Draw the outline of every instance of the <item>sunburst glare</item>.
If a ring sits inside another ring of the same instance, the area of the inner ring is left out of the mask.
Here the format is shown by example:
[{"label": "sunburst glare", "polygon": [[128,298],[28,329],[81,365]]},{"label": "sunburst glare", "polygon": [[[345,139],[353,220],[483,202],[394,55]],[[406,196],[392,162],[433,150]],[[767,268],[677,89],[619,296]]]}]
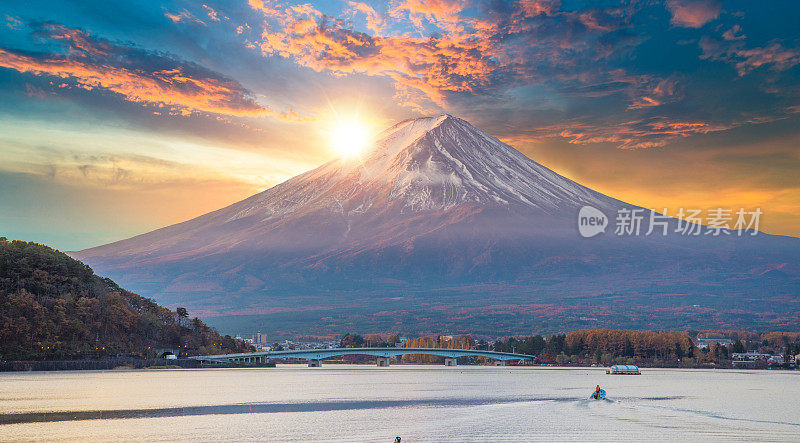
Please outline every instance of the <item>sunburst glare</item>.
[{"label": "sunburst glare", "polygon": [[367,147],[371,141],[371,134],[368,125],[356,119],[338,121],[333,127],[330,132],[330,142],[333,149],[343,157],[358,157]]}]

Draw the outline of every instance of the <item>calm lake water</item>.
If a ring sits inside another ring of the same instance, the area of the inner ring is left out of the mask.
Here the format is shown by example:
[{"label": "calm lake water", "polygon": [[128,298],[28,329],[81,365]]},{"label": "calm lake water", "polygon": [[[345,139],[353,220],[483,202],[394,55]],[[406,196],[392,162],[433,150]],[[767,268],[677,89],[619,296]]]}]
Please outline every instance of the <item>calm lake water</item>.
[{"label": "calm lake water", "polygon": [[[385,368],[328,364],[318,369],[288,364],[266,369],[226,369],[19,373],[0,373],[0,426],[0,440],[174,441],[179,440],[381,441],[390,442],[398,435],[406,442],[422,441],[639,440],[761,440],[798,441],[800,435],[800,372],[644,369],[641,376],[610,376],[601,369],[588,368],[396,366]],[[596,383],[605,388],[609,397],[605,402],[587,399]]]}]

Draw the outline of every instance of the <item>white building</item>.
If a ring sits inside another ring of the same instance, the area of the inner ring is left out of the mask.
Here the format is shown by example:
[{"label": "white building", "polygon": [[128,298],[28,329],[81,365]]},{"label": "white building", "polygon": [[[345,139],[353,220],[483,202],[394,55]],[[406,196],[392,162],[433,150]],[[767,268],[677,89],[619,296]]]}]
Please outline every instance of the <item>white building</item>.
[{"label": "white building", "polygon": [[697,345],[698,349],[706,349],[712,343],[716,343],[723,346],[728,346],[734,343],[734,341],[730,339],[718,338],[697,338]]}]

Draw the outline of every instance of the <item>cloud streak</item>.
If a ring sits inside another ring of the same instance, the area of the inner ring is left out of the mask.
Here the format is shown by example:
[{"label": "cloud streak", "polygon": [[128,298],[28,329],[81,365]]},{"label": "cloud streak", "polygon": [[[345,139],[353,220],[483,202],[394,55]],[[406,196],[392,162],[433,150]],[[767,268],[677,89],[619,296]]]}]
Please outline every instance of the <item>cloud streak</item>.
[{"label": "cloud streak", "polygon": [[[66,53],[33,53],[0,48],[0,67],[40,76],[49,76],[73,82],[78,87],[88,90],[103,89],[119,94],[128,101],[172,109],[184,114],[197,112],[239,117],[254,117],[268,115],[280,117],[278,113],[256,102],[249,91],[240,84],[195,64],[168,56],[94,38],[81,30],[51,23],[37,25],[37,35],[43,39],[62,44]],[[58,82],[61,87],[69,86],[68,82]]]},{"label": "cloud streak", "polygon": [[800,50],[793,48],[787,48],[777,41],[772,41],[767,46],[745,48],[744,37],[733,39],[725,37],[723,41],[705,36],[700,41],[700,46],[702,50],[701,58],[717,61],[722,61],[734,65],[739,76],[744,76],[752,71],[762,67],[775,71],[784,71],[800,64]]},{"label": "cloud streak", "polygon": [[715,122],[699,119],[680,118],[657,116],[631,120],[615,124],[604,122],[593,123],[580,119],[566,120],[556,124],[523,131],[518,134],[510,136],[509,140],[528,142],[560,137],[572,144],[586,145],[600,143],[607,143],[621,149],[638,149],[664,147],[674,140],[685,138],[695,135],[702,135],[726,131],[747,125],[764,124],[786,119],[791,115],[791,108],[783,114],[772,116],[753,117],[725,123]]},{"label": "cloud streak", "polygon": [[616,125],[594,125],[579,123],[566,125],[562,128],[558,128],[556,134],[567,139],[574,144],[611,143],[622,149],[635,149],[663,147],[672,139],[687,137],[691,135],[711,133],[731,129],[734,125],[713,124],[705,121],[669,119],[665,117],[655,117],[646,119],[631,121]]}]

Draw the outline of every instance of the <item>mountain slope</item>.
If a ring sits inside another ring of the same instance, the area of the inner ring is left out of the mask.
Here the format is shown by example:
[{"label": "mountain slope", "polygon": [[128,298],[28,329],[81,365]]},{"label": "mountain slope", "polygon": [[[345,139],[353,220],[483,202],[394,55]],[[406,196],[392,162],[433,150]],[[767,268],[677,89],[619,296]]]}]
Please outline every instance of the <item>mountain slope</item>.
[{"label": "mountain slope", "polygon": [[[592,190],[553,172],[459,118],[447,115],[404,121],[384,131],[372,150],[359,158],[337,159],[228,207],[176,225],[74,254],[131,286],[168,303],[185,303],[210,315],[265,314],[306,311],[315,323],[313,312],[331,312],[333,318],[344,318],[357,307],[363,322],[376,312],[420,312],[405,319],[404,325],[417,328],[433,309],[443,319],[450,317],[439,311],[480,305],[540,305],[559,309],[579,303],[595,303],[602,294],[667,294],[641,301],[643,309],[657,303],[674,309],[713,294],[717,313],[722,302],[740,309],[762,309],[743,302],[751,288],[763,286],[765,277],[759,273],[797,260],[798,240],[765,235],[738,237],[682,236],[616,237],[611,232],[589,240],[578,236],[577,213],[583,205],[593,206],[612,218],[619,208],[636,208]],[[770,280],[769,296],[797,298],[797,273],[777,285]],[[474,288],[487,285],[494,287],[492,297],[477,293]],[[635,321],[629,316],[614,321]]]},{"label": "mountain slope", "polygon": [[[259,232],[276,230],[287,232],[290,224],[303,219],[310,234],[322,226],[336,237],[290,238],[288,248],[357,245],[377,241],[383,244],[401,241],[415,234],[440,227],[443,222],[425,223],[423,219],[436,214],[459,217],[490,209],[512,212],[535,212],[572,218],[578,207],[589,204],[602,208],[616,207],[622,203],[573,182],[534,162],[512,148],[481,132],[462,120],[449,116],[405,121],[385,131],[377,146],[362,159],[338,159],[233,205],[189,221],[127,240],[81,252],[81,256],[97,258],[109,257],[115,260],[121,255],[142,256],[148,260],[177,258],[174,254],[202,255],[241,245],[243,237],[251,240]],[[353,227],[359,228],[359,236],[351,235]],[[203,233],[215,234],[203,239]]]},{"label": "mountain slope", "polygon": [[146,355],[148,349],[186,347],[187,352],[240,351],[244,348],[230,337],[223,337],[196,318],[189,327],[181,325],[176,314],[148,299],[119,288],[112,280],[95,275],[92,269],[60,252],[43,245],[0,238],[0,360],[84,358],[118,354]]}]

